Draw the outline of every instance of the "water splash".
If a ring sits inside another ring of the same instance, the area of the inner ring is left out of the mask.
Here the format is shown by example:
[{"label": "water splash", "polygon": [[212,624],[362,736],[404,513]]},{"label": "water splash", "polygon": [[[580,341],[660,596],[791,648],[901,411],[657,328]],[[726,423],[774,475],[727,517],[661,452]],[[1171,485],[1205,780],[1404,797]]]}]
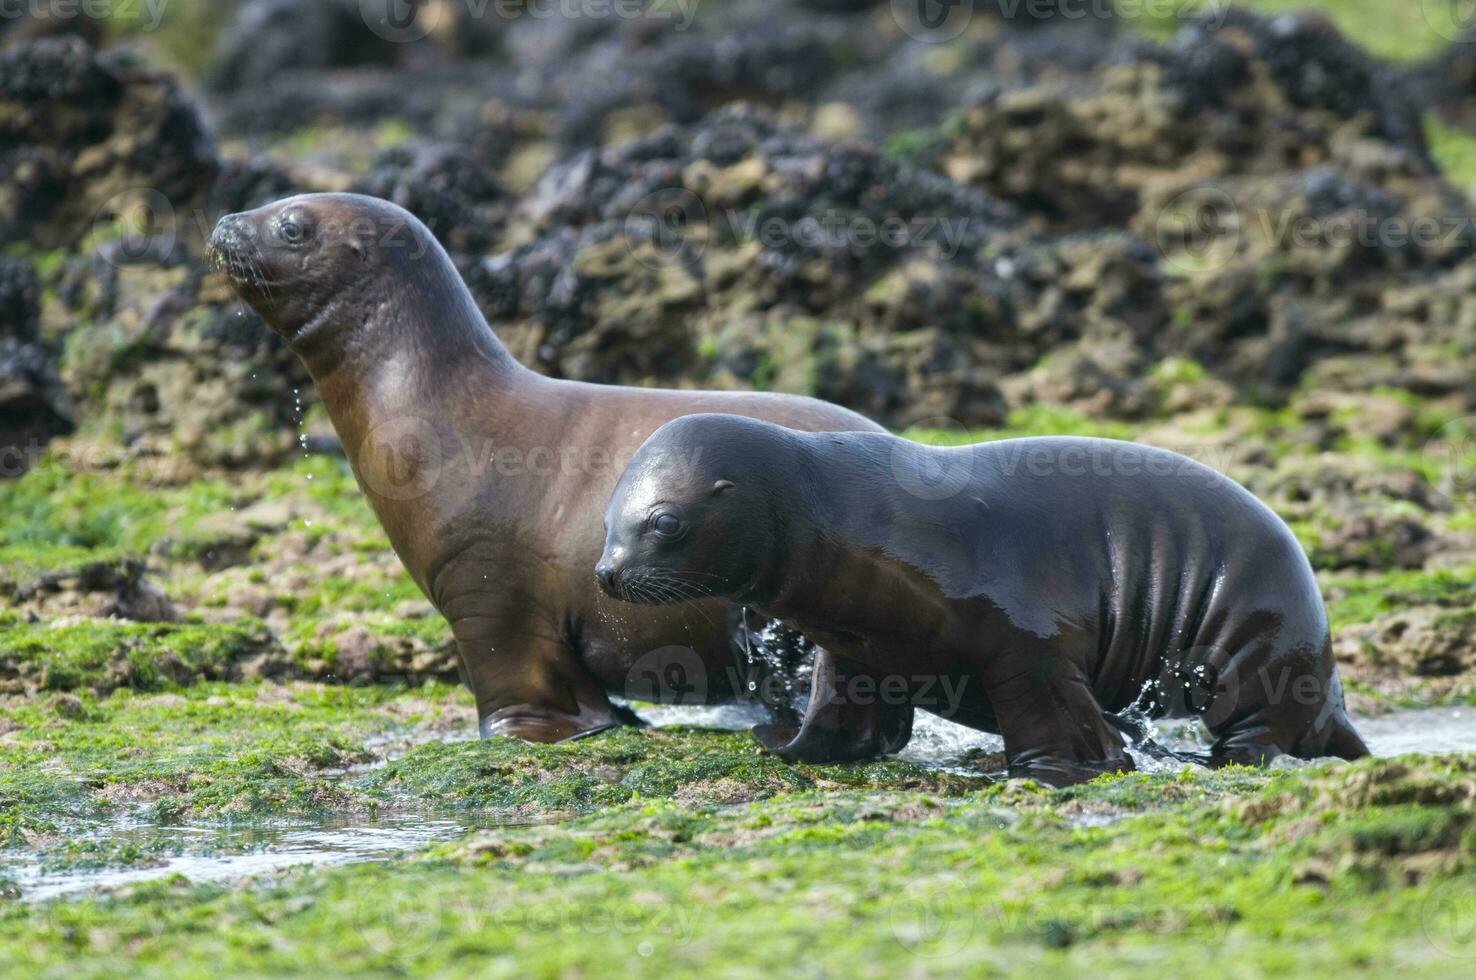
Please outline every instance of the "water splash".
[{"label": "water splash", "polygon": [[776,621],[763,621],[755,627],[760,618],[746,607],[739,610],[733,645],[735,659],[745,696],[764,704],[776,718],[790,724],[797,723],[809,701],[816,646],[802,634]]},{"label": "water splash", "polygon": [[961,775],[979,775],[983,773],[1003,773],[1004,740],[1001,736],[961,725],[920,710],[915,716],[912,737],[907,746],[897,755],[898,759],[923,767]]},{"label": "water splash", "polygon": [[[1213,740],[1196,714],[1162,723],[1170,699],[1161,680],[1151,679],[1145,682],[1133,702],[1119,711],[1105,715],[1106,720],[1125,736],[1127,752],[1141,772],[1172,772],[1186,768],[1204,768],[1208,759],[1206,750]],[[1183,686],[1187,703],[1194,704],[1190,692],[1204,675],[1199,667],[1191,674],[1175,669],[1168,675]]]}]

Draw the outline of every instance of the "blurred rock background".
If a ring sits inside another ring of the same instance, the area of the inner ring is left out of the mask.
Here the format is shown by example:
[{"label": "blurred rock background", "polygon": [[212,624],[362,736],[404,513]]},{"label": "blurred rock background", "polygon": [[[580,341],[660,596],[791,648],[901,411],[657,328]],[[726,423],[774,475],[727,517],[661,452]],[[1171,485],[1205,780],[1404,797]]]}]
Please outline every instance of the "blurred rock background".
[{"label": "blurred rock background", "polygon": [[[102,19],[41,13],[0,20],[0,440],[5,473],[112,471],[129,487],[140,464],[163,485],[263,487],[306,446],[333,445],[301,366],[206,266],[203,243],[218,216],[301,191],[352,190],[391,198],[422,217],[451,252],[494,330],[526,364],[554,376],[609,383],[786,390],[838,401],[889,424],[982,439],[988,432],[1087,432],[1148,440],[1192,453],[1246,482],[1291,521],[1328,583],[1346,662],[1369,690],[1411,675],[1458,680],[1473,665],[1471,595],[1447,585],[1476,559],[1470,438],[1476,429],[1476,217],[1468,191],[1476,177],[1476,41],[1425,9],[1346,0],[1296,12],[1279,3],[964,0],[931,28],[905,0],[655,0],[645,3],[356,0],[139,3],[112,4]],[[154,595],[137,565],[14,586],[30,616],[57,581],[105,583],[95,617],[272,616],[273,593],[237,568],[267,540],[284,573],[323,541],[272,538],[305,519],[290,507],[256,521],[221,516],[150,547],[169,596]],[[44,509],[36,477],[10,499],[35,505],[0,546],[20,547],[69,519]],[[282,643],[329,648],[345,625],[313,625],[324,635]],[[361,629],[344,647],[368,664],[379,654]],[[112,531],[72,541],[87,548],[136,540]]]}]

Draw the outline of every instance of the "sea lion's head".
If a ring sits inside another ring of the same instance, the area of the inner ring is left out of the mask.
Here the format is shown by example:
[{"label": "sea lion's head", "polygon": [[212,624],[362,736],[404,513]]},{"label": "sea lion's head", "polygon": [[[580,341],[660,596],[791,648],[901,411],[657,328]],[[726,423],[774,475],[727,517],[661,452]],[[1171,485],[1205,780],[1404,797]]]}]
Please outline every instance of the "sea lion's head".
[{"label": "sea lion's head", "polygon": [[392,293],[396,281],[405,283],[418,260],[432,260],[440,252],[431,233],[412,214],[385,200],[352,194],[312,194],[288,198],[248,212],[227,215],[219,220],[210,243],[212,256],[243,300],[250,304],[274,330],[293,345],[327,325],[349,321],[353,309],[370,310]]},{"label": "sea lion's head", "polygon": [[788,432],[776,425],[725,415],[691,415],[666,423],[646,440],[624,471],[605,510],[605,545],[595,573],[604,592],[618,599],[643,604],[669,604],[707,597],[743,600],[771,567],[774,552],[773,487],[755,468],[774,461],[764,458],[766,444]]}]

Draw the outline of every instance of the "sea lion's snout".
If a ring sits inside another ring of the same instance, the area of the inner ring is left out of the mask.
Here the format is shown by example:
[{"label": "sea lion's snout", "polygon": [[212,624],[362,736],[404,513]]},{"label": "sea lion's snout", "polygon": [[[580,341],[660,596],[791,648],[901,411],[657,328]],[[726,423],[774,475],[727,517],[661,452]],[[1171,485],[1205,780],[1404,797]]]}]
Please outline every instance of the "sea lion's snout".
[{"label": "sea lion's snout", "polygon": [[219,220],[213,232],[210,244],[213,251],[225,258],[239,253],[248,243],[248,228],[245,216],[239,213],[225,215]]},{"label": "sea lion's snout", "polygon": [[244,298],[253,298],[245,290],[255,285],[261,267],[256,231],[251,216],[246,213],[232,213],[219,219],[210,238],[209,251],[216,268],[225,274]]},{"label": "sea lion's snout", "polygon": [[596,565],[595,574],[602,590],[608,595],[614,598],[621,598],[618,587],[619,581],[619,571],[617,567],[606,559],[602,558],[600,563]]},{"label": "sea lion's snout", "polygon": [[607,546],[593,572],[603,593],[612,598],[628,603],[655,605],[678,601],[691,596],[677,597],[669,591],[655,587],[665,578],[659,570],[640,565],[640,556],[623,545]]}]

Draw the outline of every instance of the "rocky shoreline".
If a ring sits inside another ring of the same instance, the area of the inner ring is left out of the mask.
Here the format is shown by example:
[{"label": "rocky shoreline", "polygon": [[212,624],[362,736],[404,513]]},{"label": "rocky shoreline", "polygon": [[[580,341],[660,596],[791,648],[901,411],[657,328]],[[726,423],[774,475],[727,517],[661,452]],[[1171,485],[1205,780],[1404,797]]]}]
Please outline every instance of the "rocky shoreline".
[{"label": "rocky shoreline", "polygon": [[[1375,58],[1320,16],[1216,9],[1156,33],[1125,17],[1027,19],[981,4],[956,37],[917,30],[884,4],[743,2],[699,8],[692,18],[657,3],[638,16],[466,19],[468,7],[443,3],[405,35],[351,4],[255,0],[167,19],[153,33],[77,21],[0,37],[0,449],[6,478],[46,461],[47,473],[0,490],[24,519],[4,539],[10,615],[51,622],[263,622],[264,646],[223,644],[261,674],[363,676],[379,669],[446,676],[454,670],[431,624],[407,637],[312,616],[230,576],[247,564],[290,576],[306,562],[394,583],[397,569],[358,550],[378,533],[362,514],[323,514],[282,466],[335,443],[300,364],[210,268],[202,249],[216,216],[300,191],[349,189],[391,198],[422,217],[448,248],[498,335],[523,361],[550,375],[608,383],[761,388],[819,395],[934,440],[1072,431],[1145,440],[1187,452],[1245,482],[1290,520],[1328,584],[1345,670],[1378,699],[1459,696],[1472,670],[1469,590],[1424,601],[1429,582],[1476,562],[1470,439],[1476,428],[1476,228],[1451,147],[1463,105],[1462,43],[1413,66]],[[104,494],[173,494],[163,543],[112,529],[78,535],[46,496],[66,478],[85,473]],[[1345,579],[1420,576],[1409,605],[1336,613]],[[47,687],[46,670],[22,657],[3,672],[14,689]],[[50,535],[82,550],[63,554],[31,546]],[[206,499],[236,508],[193,524]],[[198,488],[235,482],[235,495]],[[235,676],[216,663],[200,676]]]}]

